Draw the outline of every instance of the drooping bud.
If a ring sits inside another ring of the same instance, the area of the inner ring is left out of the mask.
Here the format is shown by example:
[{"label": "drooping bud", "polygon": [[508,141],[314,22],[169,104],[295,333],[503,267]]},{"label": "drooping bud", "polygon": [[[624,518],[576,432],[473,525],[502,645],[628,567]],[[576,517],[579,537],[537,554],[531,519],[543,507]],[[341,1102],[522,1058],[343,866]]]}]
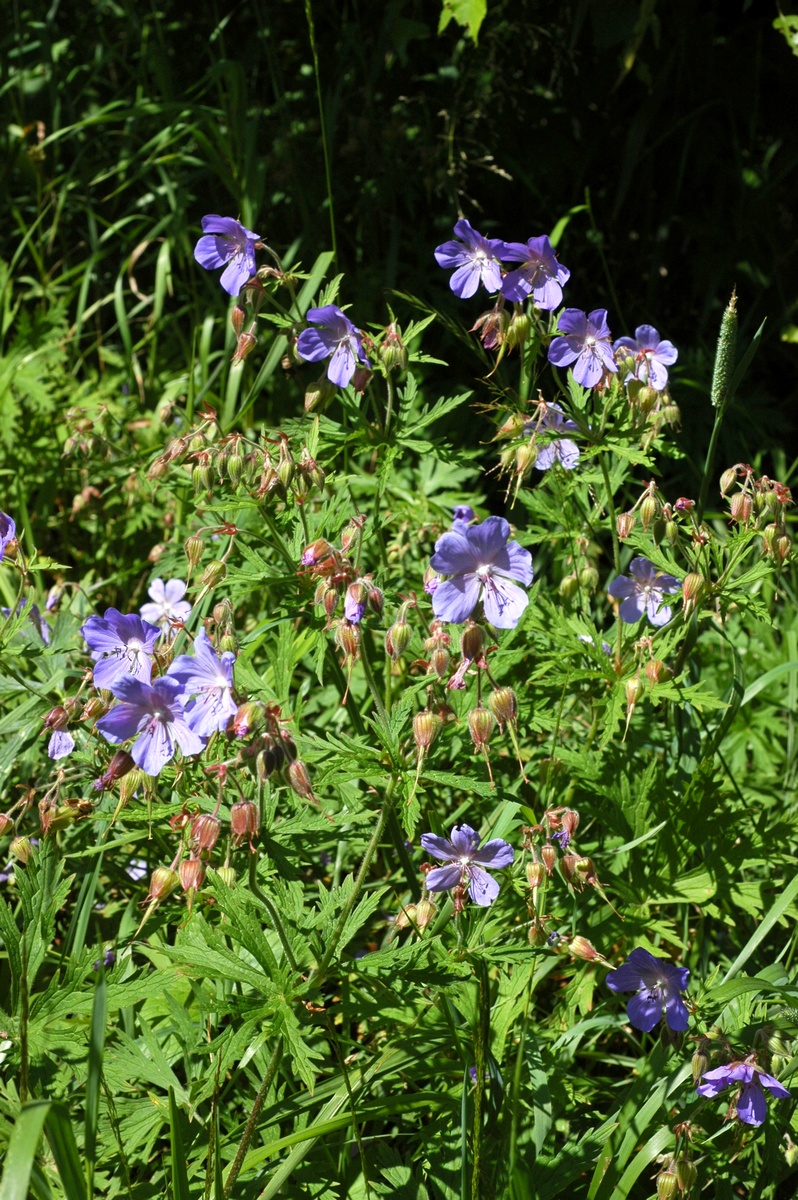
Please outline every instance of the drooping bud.
[{"label": "drooping bud", "polygon": [[682,591],[684,606],[685,620],[696,606],[703,595],[706,585],[704,577],[695,573],[689,573],[682,582]]},{"label": "drooping bud", "polygon": [[469,623],[462,634],[461,645],[461,651],[464,658],[478,662],[482,659],[487,642],[487,635],[483,626],[473,623]]},{"label": "drooping bud", "polygon": [[721,496],[725,498],[726,494],[734,485],[737,479],[737,469],[733,467],[725,470],[722,474],[720,480],[720,488]]},{"label": "drooping bud", "polygon": [[539,948],[547,944],[548,939],[548,934],[544,923],[539,918],[534,918],[530,925],[528,937],[530,944],[534,947]]},{"label": "drooping bud", "polygon": [[577,856],[572,854],[565,854],[559,861],[559,868],[564,880],[569,885],[573,883],[576,873]]},{"label": "drooping bud", "polygon": [[239,738],[247,737],[252,732],[260,728],[264,722],[263,706],[259,703],[254,701],[250,701],[240,705],[233,719],[231,727],[235,736]]},{"label": "drooping bud", "polygon": [[512,348],[524,345],[529,338],[531,332],[532,326],[531,320],[527,313],[522,308],[516,308],[507,331],[507,343]]},{"label": "drooping bud", "polygon": [[634,514],[630,511],[619,514],[617,518],[617,530],[619,539],[623,541],[631,535],[636,519]]},{"label": "drooping bud", "polygon": [[496,724],[496,720],[490,710],[483,706],[479,706],[468,713],[468,723],[473,743],[477,749],[483,749],[490,740]]},{"label": "drooping bud", "polygon": [[731,498],[730,505],[731,518],[739,524],[745,524],[750,520],[753,507],[753,500],[750,494],[743,492],[738,492]]},{"label": "drooping bud", "polygon": [[429,898],[425,896],[416,906],[415,920],[419,929],[425,929],[432,921],[437,914],[438,910],[437,905]]},{"label": "drooping bud", "polygon": [[160,866],[154,869],[151,876],[149,890],[145,902],[158,901],[165,899],[180,883],[180,876],[173,868]]},{"label": "drooping bud", "polygon": [[566,807],[560,816],[560,823],[562,828],[567,834],[569,843],[574,837],[580,822],[580,817],[577,811]]},{"label": "drooping bud", "polygon": [[589,593],[593,593],[598,585],[599,575],[598,571],[595,567],[587,566],[580,571],[578,576],[580,587]]},{"label": "drooping bud", "polygon": [[589,940],[581,936],[577,935],[567,943],[567,949],[574,956],[586,961],[605,961],[603,956],[593,945]]},{"label": "drooping bud", "polygon": [[34,850],[30,840],[27,836],[19,836],[12,839],[9,848],[11,855],[19,861],[25,864],[29,862],[33,856]]},{"label": "drooping bud", "polygon": [[624,685],[627,704],[628,707],[633,709],[646,692],[643,684],[639,677],[635,677],[627,680]]},{"label": "drooping bud", "polygon": [[678,1194],[679,1187],[677,1175],[671,1168],[670,1163],[667,1168],[659,1173],[656,1183],[658,1200],[673,1200]]},{"label": "drooping bud", "polygon": [[192,891],[196,892],[202,884],[205,874],[205,865],[197,858],[192,858],[182,861],[179,865],[178,870],[179,878],[182,889],[187,892]]},{"label": "drooping bud", "polygon": [[238,301],[231,311],[230,317],[232,326],[237,338],[241,335],[244,322],[246,318],[246,311]]},{"label": "drooping bud", "polygon": [[191,824],[191,840],[194,851],[198,855],[203,851],[209,851],[214,847],[220,834],[221,824],[217,816],[206,813],[199,813],[194,818]]},{"label": "drooping bud", "polygon": [[572,573],[563,577],[558,587],[558,593],[564,599],[569,601],[575,597],[579,590],[579,582],[578,577]]},{"label": "drooping bud", "polygon": [[441,730],[443,723],[442,719],[439,715],[428,710],[424,710],[415,714],[413,718],[413,736],[418,750],[427,750],[435,740]]},{"label": "drooping bud", "polygon": [[244,468],[244,459],[240,453],[232,453],[227,463],[227,475],[234,488],[237,487],[242,477]]},{"label": "drooping bud", "polygon": [[349,585],[346,592],[344,606],[345,618],[354,624],[358,624],[365,613],[369,594],[368,588],[362,580],[357,580]]},{"label": "drooping bud", "polygon": [[57,705],[48,712],[44,719],[44,725],[46,729],[59,730],[65,729],[69,721],[69,715],[63,706]]},{"label": "drooping bud", "polygon": [[400,328],[394,321],[387,328],[379,351],[381,360],[387,372],[397,369],[405,371],[408,361],[408,352],[402,340]]},{"label": "drooping bud", "polygon": [[136,764],[130,754],[123,750],[117,750],[113,756],[106,771],[94,782],[95,790],[103,791],[112,786],[114,782],[122,778],[130,772]]},{"label": "drooping bud", "polygon": [[381,616],[384,608],[384,595],[382,590],[374,584],[370,582],[368,592],[368,607],[376,616]]},{"label": "drooping bud", "polygon": [[316,798],[313,792],[310,776],[305,763],[299,759],[295,759],[288,765],[288,776],[290,784],[295,793],[301,797],[315,802]]},{"label": "drooping bud", "polygon": [[673,671],[661,660],[650,660],[645,667],[645,673],[651,684],[653,686],[661,682],[668,682],[673,676]]},{"label": "drooping bud", "polygon": [[655,497],[649,493],[644,498],[640,506],[640,515],[644,530],[647,530],[652,521],[657,516],[659,509],[659,504]]},{"label": "drooping bud", "polygon": [[393,662],[397,662],[403,655],[411,638],[411,628],[405,620],[398,620],[387,630],[385,641],[386,649]]},{"label": "drooping bud", "polygon": [[227,567],[224,561],[216,560],[207,565],[201,578],[202,586],[215,587],[224,580],[227,574]]},{"label": "drooping bud", "polygon": [[107,711],[107,707],[100,697],[96,696],[88,699],[84,705],[81,714],[81,720],[94,720],[101,716]]},{"label": "drooping bud", "polygon": [[651,412],[659,400],[659,393],[654,389],[648,386],[644,385],[637,394],[637,402],[642,412],[647,413]]},{"label": "drooping bud", "polygon": [[340,621],[335,631],[335,641],[344,654],[345,660],[353,662],[358,659],[360,650],[361,632],[360,627],[344,619]]},{"label": "drooping bud", "polygon": [[231,888],[235,886],[237,874],[234,868],[227,865],[217,868],[216,873],[221,881],[226,887]]},{"label": "drooping bud", "polygon": [[304,399],[304,408],[306,412],[322,411],[335,394],[335,387],[325,374],[318,379],[310,383],[306,389]]},{"label": "drooping bud", "polygon": [[198,534],[191,534],[186,539],[184,543],[184,551],[190,567],[196,567],[199,563],[202,557],[204,546],[202,537]]},{"label": "drooping bud", "polygon": [[551,876],[557,862],[558,854],[556,847],[548,841],[540,849],[540,855],[548,876]]},{"label": "drooping bud", "polygon": [[698,1172],[694,1163],[689,1158],[680,1158],[676,1164],[676,1175],[680,1190],[684,1193],[689,1193],[698,1181]]},{"label": "drooping bud", "polygon": [[239,336],[235,352],[231,360],[231,365],[237,365],[245,360],[255,347],[257,343],[257,338],[251,329]]},{"label": "drooping bud", "polygon": [[539,888],[548,874],[543,863],[539,861],[527,862],[525,870],[528,886],[533,889]]},{"label": "drooping bud", "polygon": [[13,820],[9,814],[5,813],[0,813],[0,837],[4,836],[9,829],[13,827]]},{"label": "drooping bud", "polygon": [[399,912],[393,920],[393,925],[395,930],[402,930],[408,928],[411,924],[415,924],[417,911],[416,906],[411,904],[401,908]]},{"label": "drooping bud", "polygon": [[708,1054],[700,1048],[692,1055],[691,1066],[692,1076],[695,1083],[698,1083],[710,1066],[710,1060]]},{"label": "drooping bud", "polygon": [[430,660],[430,666],[433,672],[442,680],[448,675],[451,661],[451,656],[448,650],[444,647],[438,647],[431,653]]},{"label": "drooping bud", "polygon": [[488,700],[488,706],[498,722],[501,732],[506,724],[515,725],[517,717],[517,697],[512,688],[504,686],[491,691]]},{"label": "drooping bud", "polygon": [[257,805],[250,801],[239,801],[231,806],[231,829],[234,841],[237,846],[246,838],[251,843],[258,830],[259,818]]}]

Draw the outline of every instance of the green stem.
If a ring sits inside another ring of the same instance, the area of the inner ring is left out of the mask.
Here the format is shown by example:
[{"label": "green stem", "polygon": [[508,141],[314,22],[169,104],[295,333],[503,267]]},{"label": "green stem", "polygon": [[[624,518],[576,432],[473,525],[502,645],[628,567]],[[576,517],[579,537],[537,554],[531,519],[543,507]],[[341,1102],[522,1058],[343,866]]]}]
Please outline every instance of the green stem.
[{"label": "green stem", "polygon": [[331,244],[334,260],[337,264],[337,245],[334,214],[331,171],[320,78],[319,63],[316,45],[311,0],[305,0],[305,12],[308,28],[310,45],[313,59],[324,161],[331,234]]},{"label": "green stem", "polygon": [[609,473],[604,453],[600,453],[599,460],[607,496],[607,506],[610,518],[615,571],[619,576],[621,572],[620,553],[620,544],[618,535],[616,514]]},{"label": "green stem", "polygon": [[373,674],[365,646],[365,638],[361,642],[361,657],[360,659],[365,679],[371,693],[377,711],[381,719],[387,720],[387,712]]},{"label": "green stem", "polygon": [[290,941],[275,906],[272,902],[260,888],[257,881],[257,868],[256,855],[250,852],[249,869],[249,883],[252,893],[261,901],[268,912],[287,959],[294,972],[300,970]]},{"label": "green stem", "polygon": [[389,430],[393,413],[393,408],[395,391],[390,371],[386,376],[386,382],[387,398],[384,425],[384,432],[386,436]]},{"label": "green stem", "polygon": [[695,514],[697,523],[699,526],[702,520],[707,498],[710,478],[713,467],[723,416],[724,409],[720,407],[715,410],[715,419],[705,462],[699,497]]},{"label": "green stem", "polygon": [[224,1197],[230,1196],[240,1171],[259,1116],[278,1068],[282,1053],[283,1041],[281,1036],[277,1041],[264,1078],[256,1097],[239,1145],[227,1176],[224,1188]]}]

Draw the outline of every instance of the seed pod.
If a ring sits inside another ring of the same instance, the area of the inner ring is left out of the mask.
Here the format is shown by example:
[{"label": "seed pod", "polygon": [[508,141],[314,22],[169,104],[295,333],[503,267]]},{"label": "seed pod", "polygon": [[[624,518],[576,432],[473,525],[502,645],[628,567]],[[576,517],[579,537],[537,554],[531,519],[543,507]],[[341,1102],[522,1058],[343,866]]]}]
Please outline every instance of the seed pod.
[{"label": "seed pod", "polygon": [[738,319],[736,290],[734,291],[724,312],[716,352],[711,389],[711,403],[714,408],[719,409],[718,418],[722,415],[729,397],[729,387],[734,369]]},{"label": "seed pod", "polygon": [[159,901],[167,897],[180,883],[180,877],[176,871],[170,867],[162,866],[154,869],[151,876],[149,889],[146,901]]},{"label": "seed pod", "polygon": [[215,560],[207,565],[203,573],[201,581],[203,586],[214,587],[223,581],[227,574],[227,568],[225,563],[220,560]]},{"label": "seed pod", "polygon": [[481,749],[489,742],[497,722],[490,710],[482,705],[468,712],[468,723],[473,743],[477,749]]},{"label": "seed pod", "polygon": [[198,858],[192,858],[184,860],[179,864],[178,871],[180,883],[184,891],[197,891],[202,884],[205,874],[205,866]]},{"label": "seed pod", "polygon": [[424,710],[415,714],[413,718],[413,734],[416,745],[420,750],[426,750],[432,745],[439,733],[443,723],[442,719],[439,715],[428,710]]}]

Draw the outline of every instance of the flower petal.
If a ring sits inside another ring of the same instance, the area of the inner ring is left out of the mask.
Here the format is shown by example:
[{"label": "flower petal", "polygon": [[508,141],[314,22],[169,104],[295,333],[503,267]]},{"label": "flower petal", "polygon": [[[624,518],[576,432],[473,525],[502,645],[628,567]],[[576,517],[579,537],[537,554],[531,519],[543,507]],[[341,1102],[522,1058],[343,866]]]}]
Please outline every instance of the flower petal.
[{"label": "flower petal", "polygon": [[462,875],[462,868],[458,865],[447,865],[429,871],[424,879],[428,891],[432,892],[448,890],[459,885]]},{"label": "flower petal", "polygon": [[461,624],[469,617],[478,603],[480,592],[480,582],[475,574],[471,573],[457,576],[438,585],[432,597],[433,610],[437,619],[456,624]]},{"label": "flower petal", "polygon": [[654,998],[648,990],[644,990],[631,998],[627,1005],[627,1014],[630,1022],[634,1028],[644,1032],[650,1032],[662,1017],[662,1003],[658,998]]},{"label": "flower petal", "polygon": [[463,532],[449,530],[436,541],[434,553],[429,562],[433,570],[445,575],[459,575],[474,571],[479,562],[476,550],[471,539]]},{"label": "flower petal", "polygon": [[498,895],[500,890],[498,882],[479,866],[472,866],[467,869],[469,884],[469,894],[476,905],[485,907],[491,905]]},{"label": "flower petal", "polygon": [[494,839],[484,844],[479,850],[472,854],[472,861],[482,866],[488,866],[492,869],[502,869],[512,864],[514,857],[513,847],[503,839]]},{"label": "flower petal", "polygon": [[486,620],[495,627],[501,629],[515,628],[529,603],[528,595],[517,585],[501,575],[497,575],[486,581],[483,596],[484,609]]},{"label": "flower petal", "polygon": [[478,832],[466,824],[452,828],[451,841],[456,857],[474,857],[480,842],[480,838]]},{"label": "flower petal", "polygon": [[423,849],[429,854],[442,860],[447,861],[457,856],[457,852],[452,842],[447,839],[440,836],[429,833],[422,835],[420,839]]},{"label": "flower petal", "polygon": [[758,1085],[758,1081],[754,1080],[753,1082],[744,1084],[737,1102],[736,1109],[739,1120],[749,1125],[756,1126],[762,1125],[766,1119],[767,1111],[765,1096],[762,1088]]}]

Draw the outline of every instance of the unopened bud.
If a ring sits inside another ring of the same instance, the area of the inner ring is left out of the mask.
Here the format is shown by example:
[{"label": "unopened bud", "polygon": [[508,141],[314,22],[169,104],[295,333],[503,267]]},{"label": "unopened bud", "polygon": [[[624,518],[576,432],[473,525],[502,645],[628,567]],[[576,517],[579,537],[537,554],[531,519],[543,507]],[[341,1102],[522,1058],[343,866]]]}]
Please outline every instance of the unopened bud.
[{"label": "unopened bud", "polygon": [[690,1159],[682,1158],[676,1162],[676,1175],[680,1190],[685,1193],[689,1193],[698,1181],[698,1172],[694,1163]]},{"label": "unopened bud", "polygon": [[381,616],[384,608],[384,595],[381,589],[372,583],[368,590],[368,606],[370,610],[378,616]]},{"label": "unopened bud", "polygon": [[636,520],[635,515],[631,512],[625,512],[618,515],[617,520],[617,530],[619,539],[624,540],[629,537],[633,529]]},{"label": "unopened bud", "polygon": [[577,859],[574,865],[575,873],[586,882],[591,884],[597,881],[597,876],[596,869],[592,858],[585,856]]},{"label": "unopened bud", "polygon": [[258,702],[250,701],[240,705],[232,721],[232,730],[235,736],[239,738],[247,737],[252,731],[260,728],[264,722],[264,714],[262,705]]},{"label": "unopened bud", "polygon": [[559,865],[560,871],[564,879],[567,884],[572,884],[576,874],[576,870],[577,856],[572,854],[565,854],[559,861]]},{"label": "unopened bud", "polygon": [[180,883],[180,877],[174,869],[162,866],[154,869],[151,876],[149,890],[145,901],[159,901],[167,897]]},{"label": "unopened bud", "polygon": [[590,941],[583,937],[578,935],[570,940],[567,945],[568,951],[575,957],[588,961],[603,961],[603,957],[596,949]]},{"label": "unopened bud", "polygon": [[306,412],[322,411],[335,394],[335,386],[325,375],[309,384],[305,392],[304,403],[304,408]]},{"label": "unopened bud", "polygon": [[512,348],[524,345],[529,338],[532,326],[530,318],[523,309],[516,309],[511,319],[507,332],[507,339],[508,345]]},{"label": "unopened bud", "polygon": [[692,1057],[691,1064],[692,1077],[696,1084],[710,1067],[710,1060],[708,1054],[699,1048]]},{"label": "unopened bud", "polygon": [[468,724],[474,746],[481,750],[489,742],[497,722],[490,710],[482,705],[468,712]]},{"label": "unopened bud", "polygon": [[237,338],[241,335],[246,316],[246,310],[242,307],[240,303],[236,303],[231,312],[230,317],[232,326]]},{"label": "unopened bud", "polygon": [[673,676],[673,672],[662,660],[650,660],[645,667],[645,673],[653,687],[660,682],[668,682]]},{"label": "unopened bud", "polygon": [[737,479],[737,472],[736,468],[729,468],[722,473],[720,480],[720,488],[721,496],[725,498],[726,494],[734,485]]},{"label": "unopened bud", "polygon": [[680,424],[681,413],[679,407],[675,403],[665,404],[662,410],[662,416],[666,424],[673,428],[678,428]]},{"label": "unopened bud", "polygon": [[4,836],[9,829],[13,827],[13,820],[9,814],[5,813],[0,813],[0,837]]},{"label": "unopened bud", "polygon": [[237,875],[235,868],[225,865],[218,868],[216,873],[221,881],[226,887],[231,888],[235,886]]},{"label": "unopened bud", "polygon": [[430,924],[438,912],[438,908],[432,900],[428,898],[423,898],[416,906],[415,921],[419,929],[424,929]]},{"label": "unopened bud", "polygon": [[360,579],[349,585],[345,594],[344,607],[344,614],[347,621],[357,624],[362,620],[366,610],[369,592],[367,586]]},{"label": "unopened bud", "polygon": [[659,547],[666,535],[667,527],[667,522],[661,517],[656,517],[652,524],[652,536],[655,546]]},{"label": "unopened bud", "polygon": [[417,911],[416,906],[411,904],[401,908],[399,912],[394,919],[393,924],[395,930],[403,930],[416,923],[416,917]]},{"label": "unopened bud", "polygon": [[484,627],[471,622],[464,630],[461,641],[461,651],[464,658],[478,662],[482,659],[487,642],[487,635]]},{"label": "unopened bud", "polygon": [[647,530],[652,521],[658,514],[660,507],[655,497],[649,493],[645,497],[640,506],[640,515],[644,530]]},{"label": "unopened bud", "polygon": [[289,782],[294,792],[302,798],[315,801],[315,796],[313,792],[310,776],[307,767],[301,759],[296,759],[288,765],[288,776]]},{"label": "unopened bud", "polygon": [[184,543],[184,549],[188,562],[191,567],[197,566],[202,557],[204,546],[202,537],[198,534],[191,534],[186,539]]},{"label": "unopened bud", "polygon": [[645,689],[643,684],[639,677],[629,678],[625,683],[625,694],[628,707],[632,709],[644,695]]},{"label": "unopened bud", "polygon": [[658,1200],[672,1200],[677,1196],[679,1188],[678,1179],[676,1173],[669,1168],[661,1172],[657,1177],[657,1196]]},{"label": "unopened bud", "polygon": [[231,365],[236,365],[244,361],[249,355],[255,347],[257,343],[257,338],[251,330],[243,333],[239,336],[235,352],[231,361]]},{"label": "unopened bud", "polygon": [[203,573],[201,580],[203,586],[211,587],[215,587],[225,579],[227,574],[227,566],[222,560],[215,560],[207,565]]},{"label": "unopened bud", "polygon": [[191,825],[191,839],[193,847],[196,853],[213,849],[219,837],[221,824],[217,816],[206,813],[199,813],[194,818]]},{"label": "unopened bud", "polygon": [[360,627],[343,619],[336,628],[335,637],[336,643],[343,652],[346,660],[354,662],[359,658],[361,635]]},{"label": "unopened bud", "polygon": [[355,371],[350,381],[351,385],[356,392],[360,394],[364,393],[366,388],[373,377],[373,371],[369,368],[365,366],[358,366]]},{"label": "unopened bud", "polygon": [[259,821],[257,805],[250,801],[239,801],[231,806],[231,829],[234,840],[238,845],[245,838],[251,841],[253,836],[257,833]]},{"label": "unopened bud", "polygon": [[529,887],[535,889],[540,887],[546,877],[547,873],[546,869],[543,863],[539,861],[533,861],[526,864],[526,873],[527,883]]},{"label": "unopened bud", "polygon": [[655,406],[659,398],[659,394],[654,388],[647,386],[642,386],[637,394],[637,402],[642,412],[649,413]]},{"label": "unopened bud", "polygon": [[413,736],[417,747],[421,750],[427,750],[436,739],[442,727],[443,721],[439,715],[428,710],[424,710],[415,714],[413,718]]},{"label": "unopened bud", "polygon": [[237,487],[242,477],[244,468],[244,460],[242,456],[236,452],[230,455],[227,464],[227,475],[234,488]]},{"label": "unopened bud", "polygon": [[449,651],[443,647],[438,647],[431,653],[430,660],[430,666],[433,672],[437,675],[439,679],[444,679],[448,675],[451,661],[451,657]]},{"label": "unopened bud", "polygon": [[752,497],[748,493],[742,492],[738,492],[731,498],[730,505],[730,510],[732,519],[741,524],[747,523],[750,519],[752,513],[753,503]]},{"label": "unopened bud", "polygon": [[556,847],[550,843],[546,843],[540,849],[540,855],[548,876],[552,876],[551,875],[557,862],[558,854]]},{"label": "unopened bud", "polygon": [[515,455],[515,464],[518,475],[523,476],[533,467],[539,455],[539,450],[537,446],[531,442],[524,442],[516,448]]},{"label": "unopened bud", "polygon": [[107,707],[100,697],[96,696],[88,699],[84,705],[81,714],[81,720],[95,720],[107,711]]},{"label": "unopened bud", "polygon": [[379,351],[381,360],[387,372],[391,372],[395,369],[405,370],[408,362],[408,352],[401,338],[401,331],[393,321],[386,329],[384,338]]},{"label": "unopened bud", "polygon": [[63,706],[59,705],[51,709],[44,718],[44,725],[46,729],[59,730],[65,729],[69,721],[69,715]]},{"label": "unopened bud", "polygon": [[26,836],[19,836],[12,839],[9,848],[11,855],[19,861],[26,864],[31,860],[34,851],[30,839]]},{"label": "unopened bud", "polygon": [[94,782],[95,790],[103,791],[112,786],[114,782],[126,776],[135,766],[134,760],[128,752],[119,749],[113,756],[106,771]]},{"label": "unopened bud", "polygon": [[568,574],[561,579],[558,589],[559,594],[563,599],[571,601],[579,590],[579,582],[578,577],[574,574]]},{"label": "unopened bud", "polygon": [[387,652],[394,662],[398,661],[403,655],[410,640],[412,631],[407,621],[396,621],[389,629],[386,634],[385,643]]},{"label": "unopened bud", "polygon": [[531,945],[539,948],[545,945],[548,940],[548,934],[545,926],[539,919],[533,919],[530,925],[528,937]]},{"label": "unopened bud", "polygon": [[787,534],[783,534],[776,540],[776,552],[780,562],[784,563],[790,555],[792,543],[792,539]]},{"label": "unopened bud", "polygon": [[488,698],[488,706],[498,722],[502,731],[506,724],[514,725],[517,718],[517,698],[513,689],[507,686],[503,686],[492,691]]},{"label": "unopened bud", "polygon": [[192,859],[183,860],[179,865],[178,871],[180,883],[184,891],[197,891],[202,884],[205,874],[205,866],[198,858],[190,858]]},{"label": "unopened bud", "polygon": [[599,576],[598,570],[595,567],[589,566],[582,569],[579,573],[579,584],[581,588],[590,593],[594,592],[598,584]]},{"label": "unopened bud", "polygon": [[671,519],[666,522],[665,525],[664,534],[671,546],[675,546],[678,541],[679,537],[679,528],[676,522]]},{"label": "unopened bud", "polygon": [[682,592],[684,605],[685,617],[695,607],[703,595],[706,585],[704,577],[695,573],[689,573],[682,582]]}]

